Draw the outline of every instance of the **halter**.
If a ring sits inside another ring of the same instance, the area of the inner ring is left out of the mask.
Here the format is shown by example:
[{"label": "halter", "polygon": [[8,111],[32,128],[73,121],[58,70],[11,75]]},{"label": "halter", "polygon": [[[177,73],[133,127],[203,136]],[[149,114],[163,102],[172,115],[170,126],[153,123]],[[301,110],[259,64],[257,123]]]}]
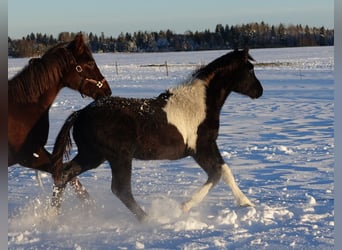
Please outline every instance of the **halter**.
[{"label": "halter", "polygon": [[[83,98],[85,98],[85,97],[82,93],[81,91],[83,87],[85,81],[87,81],[91,83],[96,84],[96,88],[97,86],[100,90],[101,89],[105,80],[105,79],[100,80],[102,81],[98,81],[96,80],[83,77],[82,78],[82,79],[79,85],[79,86],[78,90]],[[80,65],[76,65],[75,69],[82,77],[81,72],[83,72],[83,70],[81,66]]]},{"label": "halter", "polygon": [[[83,72],[82,66],[77,64],[76,67],[75,65],[75,70],[78,72],[82,79],[79,84],[78,90],[83,98],[85,98],[81,91],[83,87],[85,81],[87,81],[91,83],[96,84],[96,85],[100,90],[103,86],[103,84],[105,80],[105,78],[100,81],[83,77],[81,73]],[[74,61],[77,63],[77,61],[73,54],[65,47],[64,48],[65,50],[68,55],[73,58],[73,62]]]}]

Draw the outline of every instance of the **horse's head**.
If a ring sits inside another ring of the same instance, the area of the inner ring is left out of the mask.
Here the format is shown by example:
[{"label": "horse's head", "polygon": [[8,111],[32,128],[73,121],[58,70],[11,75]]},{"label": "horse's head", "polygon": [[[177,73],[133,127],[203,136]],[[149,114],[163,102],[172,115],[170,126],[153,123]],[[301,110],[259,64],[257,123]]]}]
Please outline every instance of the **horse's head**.
[{"label": "horse's head", "polygon": [[237,50],[228,53],[216,59],[207,65],[197,70],[193,75],[193,77],[198,78],[207,82],[208,86],[213,90],[215,95],[219,89],[223,91],[221,96],[225,99],[228,94],[232,91],[242,94],[246,95],[252,98],[257,98],[262,95],[263,91],[261,84],[254,74],[254,65],[250,62],[255,60],[248,54],[248,48],[243,50]]},{"label": "horse's head", "polygon": [[255,75],[254,70],[254,65],[250,62],[255,60],[248,54],[248,48],[240,51],[237,50],[232,53],[236,54],[239,59],[236,64],[237,66],[236,73],[233,74],[234,82],[233,81],[232,91],[242,94],[246,95],[252,98],[259,98],[263,93],[263,88],[260,82]]},{"label": "horse's head", "polygon": [[62,79],[63,84],[69,87],[77,90],[83,95],[89,96],[95,99],[106,96],[110,96],[112,92],[108,83],[103,76],[100,71],[95,61],[89,48],[84,42],[82,34],[78,34],[73,41],[72,41],[65,47],[72,54],[73,58],[71,61],[71,67],[64,75]]}]

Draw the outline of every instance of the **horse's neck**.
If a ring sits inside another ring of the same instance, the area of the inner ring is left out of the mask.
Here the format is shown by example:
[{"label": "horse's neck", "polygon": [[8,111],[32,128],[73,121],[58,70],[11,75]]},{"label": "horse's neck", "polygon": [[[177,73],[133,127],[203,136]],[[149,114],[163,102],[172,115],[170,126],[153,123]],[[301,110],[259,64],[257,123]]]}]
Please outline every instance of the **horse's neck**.
[{"label": "horse's neck", "polygon": [[218,116],[219,115],[224,104],[226,100],[231,92],[230,88],[226,88],[228,87],[224,85],[224,82],[217,82],[213,84],[209,84],[207,91],[207,106],[208,112],[209,112]]},{"label": "horse's neck", "polygon": [[[61,78],[59,75],[58,79],[41,78],[47,83],[43,84],[33,78],[31,79],[25,75],[26,71],[14,77],[8,81],[8,102],[15,104],[15,103],[22,104],[40,104],[44,106],[48,106],[52,104],[52,103],[59,91],[62,87]],[[28,80],[24,78],[29,78]]]},{"label": "horse's neck", "polygon": [[49,109],[56,97],[58,93],[62,87],[60,84],[55,84],[57,85],[52,86],[43,93],[39,98],[39,106],[44,110],[45,110]]}]

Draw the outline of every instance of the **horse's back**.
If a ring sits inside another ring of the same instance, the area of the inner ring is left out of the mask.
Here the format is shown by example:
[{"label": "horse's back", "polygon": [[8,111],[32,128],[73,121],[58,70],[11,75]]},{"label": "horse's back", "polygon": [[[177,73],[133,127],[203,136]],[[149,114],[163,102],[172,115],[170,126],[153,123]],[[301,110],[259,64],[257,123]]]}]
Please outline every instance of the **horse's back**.
[{"label": "horse's back", "polygon": [[106,97],[91,103],[80,112],[77,120],[74,125],[73,134],[74,139],[79,147],[91,147],[95,150],[116,152],[123,151],[130,152],[134,158],[145,160],[162,159],[178,159],[185,156],[186,148],[182,137],[177,128],[167,122],[166,114],[159,105],[154,104],[159,100],[151,99],[134,99],[115,97]]},{"label": "horse's back", "polygon": [[124,144],[130,147],[136,143],[136,124],[132,117],[118,108],[112,107],[107,103],[99,104],[101,103],[95,101],[80,111],[79,112],[77,119],[74,124],[73,133],[73,137],[79,149],[91,148],[96,151],[116,151]]}]

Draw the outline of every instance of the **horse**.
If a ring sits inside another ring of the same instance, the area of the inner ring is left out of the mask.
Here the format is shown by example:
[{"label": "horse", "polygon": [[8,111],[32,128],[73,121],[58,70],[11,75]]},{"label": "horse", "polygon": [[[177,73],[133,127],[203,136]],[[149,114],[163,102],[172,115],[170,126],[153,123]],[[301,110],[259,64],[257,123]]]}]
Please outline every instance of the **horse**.
[{"label": "horse", "polygon": [[[64,87],[79,91],[82,96],[88,96],[94,99],[111,95],[111,90],[107,82],[101,73],[93,58],[91,51],[84,42],[83,35],[79,32],[71,42],[61,43],[51,48],[41,58],[32,58],[24,68],[8,81],[8,167],[17,164],[33,169],[47,172],[52,174],[52,162],[51,153],[47,151],[44,147],[47,141],[49,129],[49,110],[55,98],[60,90]],[[89,196],[87,192],[76,177],[70,183],[79,197],[83,199]]]},{"label": "horse", "polygon": [[[57,136],[52,155],[54,172],[53,176],[55,185],[63,187],[69,180],[88,170],[96,168],[104,161],[108,161],[112,172],[111,190],[135,216],[140,221],[144,221],[148,214],[138,205],[133,196],[131,188],[132,160],[160,160],[164,159],[173,160],[191,156],[207,174],[208,178],[205,184],[186,202],[182,203],[182,210],[185,214],[193,207],[199,204],[222,177],[231,190],[239,206],[253,206],[253,204],[239,188],[230,169],[223,159],[218,148],[216,141],[218,136],[220,111],[226,99],[231,92],[236,92],[254,99],[261,97],[264,89],[254,72],[253,58],[249,55],[248,48],[229,52],[195,71],[189,81],[162,93],[158,97],[145,99],[114,97],[105,97],[92,102],[84,108],[73,113],[68,117]],[[63,157],[68,151],[72,145],[70,131],[73,127],[73,137],[78,149],[77,155],[70,161],[63,163]]]}]

